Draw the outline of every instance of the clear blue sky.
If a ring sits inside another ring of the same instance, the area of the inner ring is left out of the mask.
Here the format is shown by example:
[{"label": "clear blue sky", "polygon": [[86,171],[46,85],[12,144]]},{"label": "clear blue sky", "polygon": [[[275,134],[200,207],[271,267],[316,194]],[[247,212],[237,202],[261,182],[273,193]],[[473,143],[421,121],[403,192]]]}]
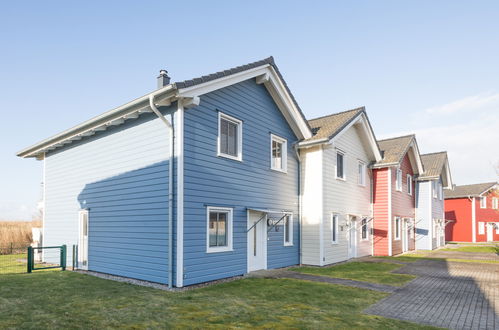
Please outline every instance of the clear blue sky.
[{"label": "clear blue sky", "polygon": [[499,1],[345,1],[341,2],[241,1],[84,1],[77,4],[66,1],[3,2],[0,12],[0,108],[2,113],[0,148],[1,171],[0,218],[30,218],[38,198],[42,164],[32,159],[18,159],[14,154],[18,150],[154,89],[158,69],[166,68],[174,80],[186,79],[264,58],[273,54],[285,78],[308,118],[365,105],[378,138],[416,132],[422,153],[449,150],[454,181],[459,184],[497,180],[493,165],[499,158]]}]

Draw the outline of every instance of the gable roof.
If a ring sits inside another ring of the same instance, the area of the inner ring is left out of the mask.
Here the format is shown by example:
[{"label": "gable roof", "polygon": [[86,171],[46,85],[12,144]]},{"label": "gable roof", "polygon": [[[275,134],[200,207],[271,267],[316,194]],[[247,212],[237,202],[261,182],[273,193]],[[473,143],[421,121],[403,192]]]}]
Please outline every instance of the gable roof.
[{"label": "gable roof", "polygon": [[489,182],[487,183],[471,184],[467,185],[455,186],[453,190],[444,189],[444,198],[447,199],[457,198],[478,197],[488,191],[499,183],[495,182]]},{"label": "gable roof", "polygon": [[421,159],[425,170],[424,174],[422,176],[423,178],[432,177],[437,177],[441,175],[444,166],[447,158],[447,152],[438,152],[434,153],[425,154],[421,155]]},{"label": "gable roof", "polygon": [[306,141],[329,140],[332,138],[353,120],[356,116],[365,111],[364,107],[354,109],[345,111],[309,120],[308,123],[312,130],[313,136]]},{"label": "gable roof", "polygon": [[[380,168],[395,165],[399,165],[408,151],[412,150],[412,155],[413,159],[411,162],[414,168],[418,174],[424,173],[424,169],[421,160],[416,140],[414,134],[409,135],[391,138],[382,140],[378,140],[378,144],[383,156],[382,160],[376,163],[374,167]],[[416,163],[414,165],[413,161]]]},{"label": "gable roof", "polygon": [[45,152],[53,150],[104,130],[112,126],[122,125],[125,121],[138,118],[143,112],[151,112],[151,103],[167,106],[176,101],[183,107],[199,105],[199,96],[218,89],[249,79],[256,78],[256,82],[265,86],[295,133],[301,139],[311,138],[312,134],[304,115],[276,65],[272,56],[265,59],[200,77],[170,84],[93,118],[18,152],[16,156],[25,157],[42,157]]},{"label": "gable roof", "polygon": [[369,148],[375,161],[381,160],[381,154],[375,136],[364,107],[357,108],[309,120],[309,126],[311,127],[313,136],[310,138],[303,141],[298,144],[302,147],[306,147],[317,144],[333,142],[332,141],[353,125],[361,128],[360,132],[360,136]]}]

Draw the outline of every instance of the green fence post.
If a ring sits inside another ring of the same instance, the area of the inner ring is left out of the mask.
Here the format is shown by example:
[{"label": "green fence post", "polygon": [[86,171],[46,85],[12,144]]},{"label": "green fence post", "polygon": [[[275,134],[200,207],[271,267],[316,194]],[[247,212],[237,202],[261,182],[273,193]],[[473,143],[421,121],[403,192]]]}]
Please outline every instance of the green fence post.
[{"label": "green fence post", "polygon": [[30,245],[27,249],[27,273],[31,273],[32,272],[33,264],[33,249]]},{"label": "green fence post", "polygon": [[67,247],[66,245],[62,245],[61,248],[61,254],[60,252],[61,258],[60,264],[61,266],[63,271],[66,270],[66,262],[67,256],[66,258],[67,251]]},{"label": "green fence post", "polygon": [[76,249],[76,245],[73,245],[72,248],[72,270],[75,270],[75,261]]}]

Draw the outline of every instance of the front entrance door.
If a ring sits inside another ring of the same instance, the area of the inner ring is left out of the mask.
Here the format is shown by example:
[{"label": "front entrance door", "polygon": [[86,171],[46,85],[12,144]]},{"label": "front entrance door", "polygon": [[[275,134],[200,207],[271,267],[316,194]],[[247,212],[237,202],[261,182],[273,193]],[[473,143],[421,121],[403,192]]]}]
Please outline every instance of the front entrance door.
[{"label": "front entrance door", "polygon": [[247,249],[248,268],[248,272],[259,270],[267,268],[267,262],[266,258],[267,252],[267,214],[262,212],[248,211],[248,223],[247,228],[250,229],[247,233],[248,251]]},{"label": "front entrance door", "polygon": [[78,254],[78,268],[86,270],[88,269],[88,210],[83,210],[79,212],[79,231]]},{"label": "front entrance door", "polygon": [[356,217],[351,216],[349,221],[348,232],[348,258],[355,258],[357,255],[357,224]]},{"label": "front entrance door", "polygon": [[493,236],[494,226],[495,228],[494,223],[488,223],[487,226],[487,242],[492,242],[493,240]]}]

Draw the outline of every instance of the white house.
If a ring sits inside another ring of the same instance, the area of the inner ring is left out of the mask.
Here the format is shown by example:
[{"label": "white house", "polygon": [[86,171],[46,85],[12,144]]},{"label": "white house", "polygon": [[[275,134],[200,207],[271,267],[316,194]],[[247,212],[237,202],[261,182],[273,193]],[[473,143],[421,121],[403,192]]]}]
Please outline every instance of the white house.
[{"label": "white house", "polygon": [[302,165],[302,201],[303,205],[302,216],[302,263],[321,266],[372,254],[371,222],[372,218],[372,179],[370,165],[382,158],[364,107],[314,119],[308,121],[315,136],[299,143]]}]

